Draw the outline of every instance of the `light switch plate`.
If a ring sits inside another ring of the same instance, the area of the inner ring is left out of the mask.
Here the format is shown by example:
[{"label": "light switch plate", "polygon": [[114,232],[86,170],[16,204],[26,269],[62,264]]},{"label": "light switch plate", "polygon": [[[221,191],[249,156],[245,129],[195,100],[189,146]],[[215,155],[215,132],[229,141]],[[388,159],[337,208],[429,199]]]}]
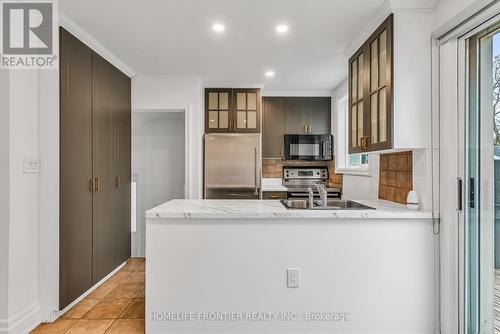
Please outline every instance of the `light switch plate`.
[{"label": "light switch plate", "polygon": [[300,269],[298,268],[288,268],[287,271],[287,284],[288,288],[298,288],[300,284]]},{"label": "light switch plate", "polygon": [[23,172],[26,173],[39,173],[39,160],[38,158],[30,157],[25,157],[23,160]]}]

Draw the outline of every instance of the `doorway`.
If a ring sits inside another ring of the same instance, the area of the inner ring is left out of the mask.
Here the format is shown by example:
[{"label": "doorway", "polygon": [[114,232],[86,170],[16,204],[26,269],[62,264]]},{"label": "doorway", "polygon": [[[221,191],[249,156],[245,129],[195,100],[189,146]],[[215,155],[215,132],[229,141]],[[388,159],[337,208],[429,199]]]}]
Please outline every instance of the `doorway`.
[{"label": "doorway", "polygon": [[185,129],[186,119],[184,110],[156,110],[154,111],[135,111],[132,115],[132,156],[131,227],[132,257],[141,257],[145,256],[145,229],[146,225],[145,216],[146,211],[170,200],[185,198]]}]

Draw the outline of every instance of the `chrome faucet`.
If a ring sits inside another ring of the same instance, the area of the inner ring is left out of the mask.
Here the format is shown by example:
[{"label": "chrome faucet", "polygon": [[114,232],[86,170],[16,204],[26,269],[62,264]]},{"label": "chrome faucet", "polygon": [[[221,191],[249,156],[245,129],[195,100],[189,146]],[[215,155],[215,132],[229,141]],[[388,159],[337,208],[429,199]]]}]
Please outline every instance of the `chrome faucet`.
[{"label": "chrome faucet", "polygon": [[328,194],[327,190],[324,184],[320,183],[316,183],[316,186],[318,190],[320,197],[321,205],[325,207],[327,206],[327,202]]},{"label": "chrome faucet", "polygon": [[312,188],[309,187],[308,190],[308,196],[309,208],[313,208],[314,206],[314,193],[312,189]]}]

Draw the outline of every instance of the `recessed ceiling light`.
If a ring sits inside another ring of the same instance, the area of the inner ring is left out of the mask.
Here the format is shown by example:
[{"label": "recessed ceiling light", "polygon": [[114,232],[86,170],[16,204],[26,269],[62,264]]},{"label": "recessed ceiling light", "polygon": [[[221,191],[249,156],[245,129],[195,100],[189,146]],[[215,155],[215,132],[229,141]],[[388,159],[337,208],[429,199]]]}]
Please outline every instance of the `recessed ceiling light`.
[{"label": "recessed ceiling light", "polygon": [[223,24],[219,23],[216,23],[212,25],[212,30],[214,30],[216,32],[223,32],[225,30],[225,26]]},{"label": "recessed ceiling light", "polygon": [[287,32],[289,28],[288,25],[283,24],[276,26],[276,31],[279,33],[285,33]]},{"label": "recessed ceiling light", "polygon": [[273,71],[266,71],[265,74],[266,77],[273,77],[275,76],[275,72]]}]

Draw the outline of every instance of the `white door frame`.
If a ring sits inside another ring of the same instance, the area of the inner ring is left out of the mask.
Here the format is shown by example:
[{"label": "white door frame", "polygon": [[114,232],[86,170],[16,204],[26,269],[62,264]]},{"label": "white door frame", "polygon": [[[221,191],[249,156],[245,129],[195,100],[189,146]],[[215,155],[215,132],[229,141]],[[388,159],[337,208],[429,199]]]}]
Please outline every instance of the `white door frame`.
[{"label": "white door frame", "polygon": [[464,220],[463,211],[457,210],[458,194],[456,183],[457,177],[464,177],[464,165],[457,162],[464,161],[465,144],[464,131],[465,127],[466,87],[466,65],[465,39],[475,34],[493,24],[499,19],[500,3],[495,3],[479,13],[469,13],[476,15],[445,35],[432,38],[432,53],[434,58],[432,67],[433,79],[433,121],[437,124],[433,127],[439,131],[433,131],[433,142],[439,143],[438,158],[434,159],[433,170],[435,171],[433,193],[435,197],[434,210],[438,209],[437,217],[441,219],[440,238],[440,313],[439,317],[440,321],[438,332],[445,334],[465,334],[464,323]]},{"label": "white door frame", "polygon": [[[190,123],[192,116],[192,105],[188,105],[183,107],[156,108],[138,109],[133,109],[132,112],[136,114],[145,113],[184,113],[184,173],[183,198],[189,198],[189,193],[192,167],[190,163],[191,131]],[[136,231],[139,235],[140,240],[137,240],[139,249],[139,255],[144,257],[145,253],[146,221],[144,216],[143,218],[141,214],[136,216],[136,224],[137,228]],[[139,198],[137,201],[137,212],[142,212],[142,204],[139,195],[142,189],[139,185],[141,181],[142,170],[132,170],[132,174],[137,174],[139,178],[137,197]],[[132,138],[133,140],[133,133]]]}]

